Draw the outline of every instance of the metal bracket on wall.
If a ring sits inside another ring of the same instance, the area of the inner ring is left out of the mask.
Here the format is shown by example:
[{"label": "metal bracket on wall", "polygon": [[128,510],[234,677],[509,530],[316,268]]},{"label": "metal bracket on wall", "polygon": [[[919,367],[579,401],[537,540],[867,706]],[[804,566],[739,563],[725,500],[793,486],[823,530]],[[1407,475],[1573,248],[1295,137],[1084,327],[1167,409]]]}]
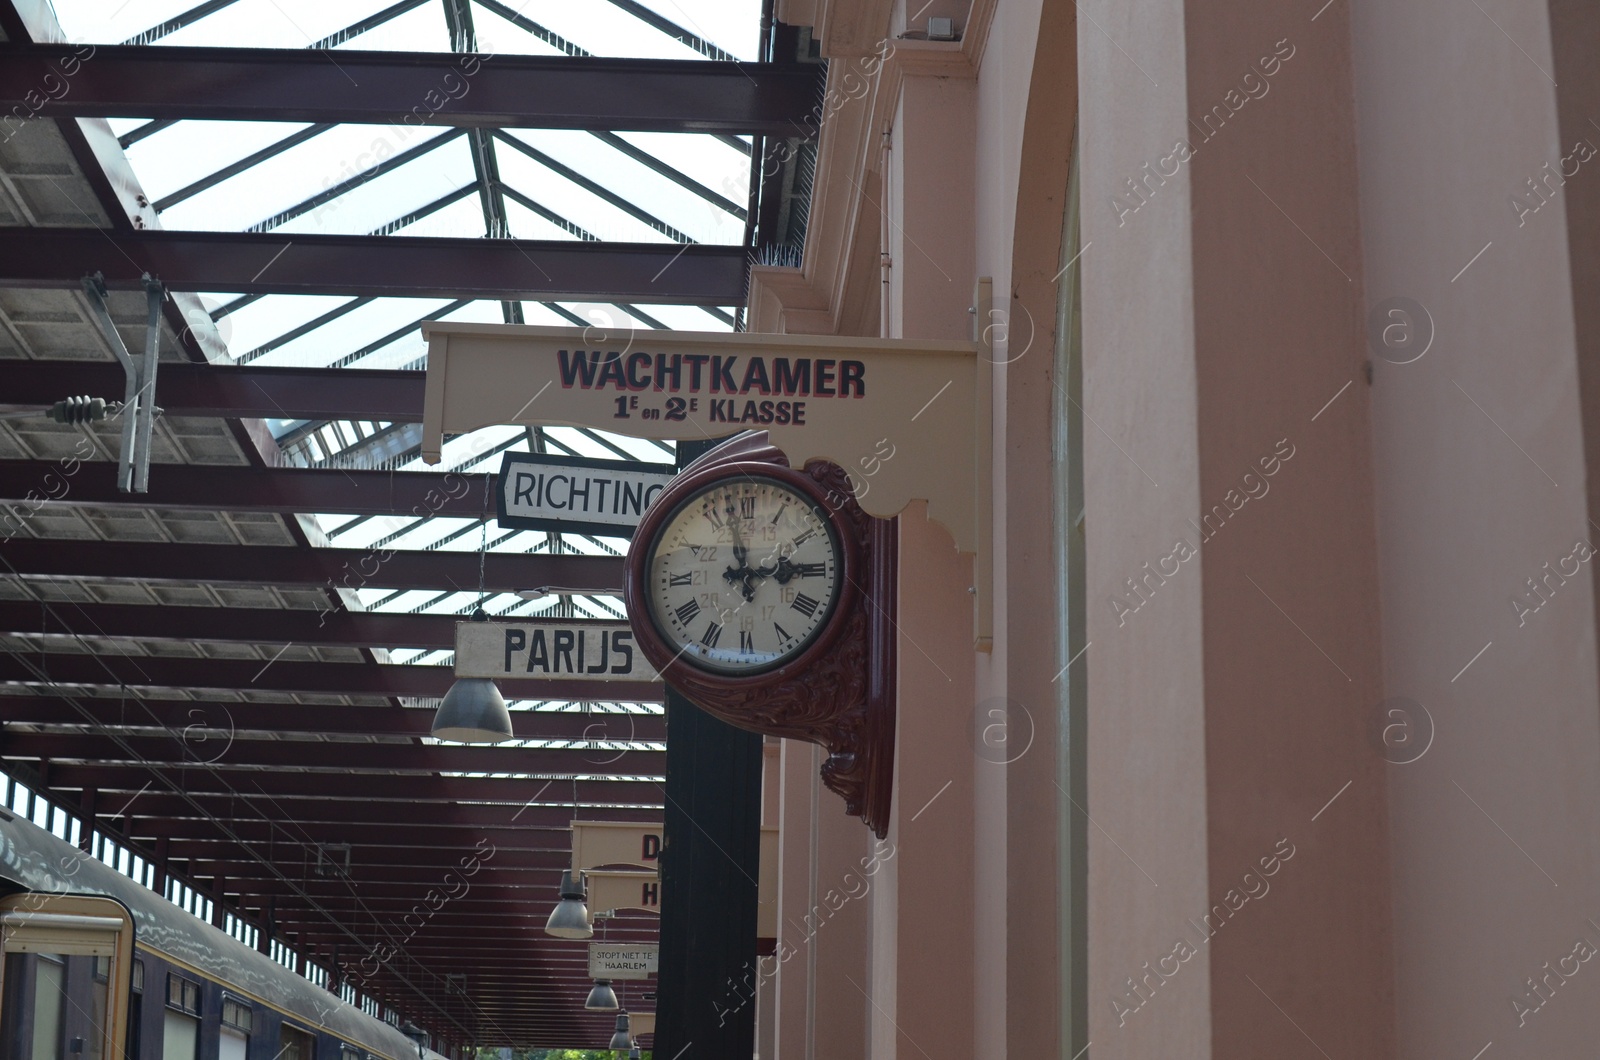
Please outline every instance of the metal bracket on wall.
[{"label": "metal bracket on wall", "polygon": [[160,311],[165,292],[161,284],[147,273],[140,277],[148,299],[143,357],[136,362],[125,346],[109,311],[103,273],[83,277],[82,285],[95,319],[112,353],[123,367],[126,379],[124,400],[119,415],[123,416],[118,478],[118,488],[123,492],[147,493],[153,421],[158,410],[155,405],[155,388],[158,364]]}]

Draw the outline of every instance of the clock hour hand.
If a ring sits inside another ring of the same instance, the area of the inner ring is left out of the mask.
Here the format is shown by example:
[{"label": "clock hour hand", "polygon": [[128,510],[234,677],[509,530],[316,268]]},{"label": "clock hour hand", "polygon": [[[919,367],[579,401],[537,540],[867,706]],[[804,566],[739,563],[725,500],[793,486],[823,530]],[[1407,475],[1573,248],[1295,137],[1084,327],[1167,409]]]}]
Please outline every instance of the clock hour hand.
[{"label": "clock hour hand", "polygon": [[764,577],[773,577],[780,584],[786,584],[795,577],[805,578],[822,573],[822,565],[813,563],[795,564],[786,556],[781,556],[771,570],[764,569],[758,572]]}]

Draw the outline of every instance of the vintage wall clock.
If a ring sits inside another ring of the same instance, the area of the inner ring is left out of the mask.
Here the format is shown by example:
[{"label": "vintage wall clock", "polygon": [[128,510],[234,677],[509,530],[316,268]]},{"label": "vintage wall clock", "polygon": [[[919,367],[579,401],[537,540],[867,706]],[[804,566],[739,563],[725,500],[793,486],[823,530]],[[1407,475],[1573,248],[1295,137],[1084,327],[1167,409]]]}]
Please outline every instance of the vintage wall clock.
[{"label": "vintage wall clock", "polygon": [[856,504],[848,476],[838,466],[818,460],[795,470],[761,431],[727,441],[695,461],[671,482],[643,516],[625,564],[624,591],[629,618],[642,652],[671,685],[703,709],[735,726],[765,734],[808,740],[828,748],[821,778],[881,837],[886,834],[891,798],[894,740],[894,522],[870,517]]}]

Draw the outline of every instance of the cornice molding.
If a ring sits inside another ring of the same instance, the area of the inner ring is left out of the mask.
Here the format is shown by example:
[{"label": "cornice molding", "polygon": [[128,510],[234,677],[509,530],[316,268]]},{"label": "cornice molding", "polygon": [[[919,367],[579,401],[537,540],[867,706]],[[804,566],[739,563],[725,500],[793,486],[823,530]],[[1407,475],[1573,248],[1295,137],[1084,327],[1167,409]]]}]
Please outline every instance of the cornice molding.
[{"label": "cornice molding", "polygon": [[980,69],[990,35],[994,15],[998,5],[998,0],[972,0],[960,45],[975,71]]},{"label": "cornice molding", "polygon": [[[891,128],[907,77],[974,78],[978,75],[966,42],[894,40],[889,55],[879,63],[869,91],[857,91],[864,82],[859,60],[830,62],[823,106],[840,99],[838,107],[825,113],[820,133],[810,212],[801,268],[756,266],[750,270],[749,329],[755,331],[838,335],[842,326],[862,326],[863,306],[875,303],[878,293],[875,255],[860,252],[862,240],[878,245],[878,233],[861,231],[863,223],[877,227],[882,210],[882,140]],[[867,53],[875,63],[881,38]]]}]

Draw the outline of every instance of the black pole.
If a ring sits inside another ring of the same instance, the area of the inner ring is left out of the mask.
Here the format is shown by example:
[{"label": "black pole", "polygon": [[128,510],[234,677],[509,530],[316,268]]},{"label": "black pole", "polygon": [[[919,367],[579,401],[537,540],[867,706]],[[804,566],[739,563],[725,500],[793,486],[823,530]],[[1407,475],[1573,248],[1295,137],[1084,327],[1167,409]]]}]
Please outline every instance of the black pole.
[{"label": "black pole", "polygon": [[[762,737],[727,724],[698,709],[669,685],[666,692],[667,748],[663,848],[661,856],[662,902],[654,1055],[661,1060],[736,1060],[753,1056],[755,1044],[757,885],[759,863]],[[679,469],[715,443],[679,443]]]}]

